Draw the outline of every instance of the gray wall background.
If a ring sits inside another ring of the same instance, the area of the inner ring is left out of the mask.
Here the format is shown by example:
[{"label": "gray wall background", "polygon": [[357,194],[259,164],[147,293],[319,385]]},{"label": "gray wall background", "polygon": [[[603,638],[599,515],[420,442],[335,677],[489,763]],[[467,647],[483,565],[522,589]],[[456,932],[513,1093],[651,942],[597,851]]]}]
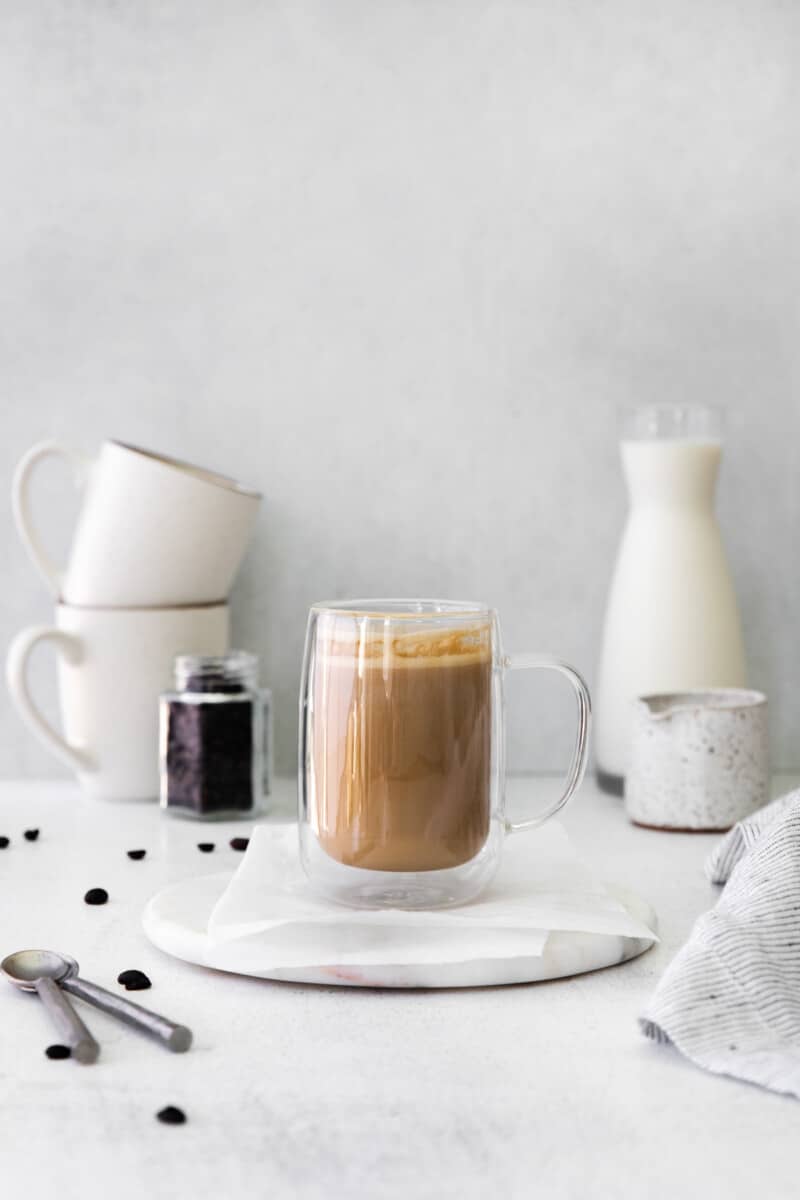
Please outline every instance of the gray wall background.
[{"label": "gray wall background", "polygon": [[[312,599],[386,592],[488,599],[500,609],[509,648],[556,649],[594,677],[604,598],[625,508],[614,434],[618,402],[708,398],[730,407],[719,511],[744,614],[753,682],[771,695],[775,762],[800,766],[800,405],[798,401],[800,290],[800,7],[777,0],[572,0],[390,0],[140,0],[136,4],[93,0],[4,0],[0,5],[0,353],[3,487],[28,444],[51,435],[91,449],[111,435],[196,460],[261,487],[267,496],[257,536],[232,599],[236,642],[259,650],[278,703],[278,766],[293,769],[297,680],[306,609]],[[571,707],[552,681],[514,681],[510,761],[515,768],[559,768],[568,753]],[[7,502],[1,513],[6,569],[0,597],[0,636],[49,617],[51,605],[16,541]],[[59,774],[1,697],[0,775]],[[65,544],[74,508],[68,479],[53,467],[36,494],[54,548]],[[54,670],[43,649],[36,688],[49,696]]]}]

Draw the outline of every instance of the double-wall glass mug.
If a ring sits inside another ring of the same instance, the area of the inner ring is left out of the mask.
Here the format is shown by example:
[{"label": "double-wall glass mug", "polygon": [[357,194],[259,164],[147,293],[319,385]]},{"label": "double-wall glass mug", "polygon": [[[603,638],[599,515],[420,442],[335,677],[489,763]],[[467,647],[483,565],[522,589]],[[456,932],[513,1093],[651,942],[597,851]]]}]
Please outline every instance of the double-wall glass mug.
[{"label": "double-wall glass mug", "polygon": [[[498,868],[504,835],[537,827],[561,809],[579,785],[587,763],[590,695],[578,672],[556,659],[540,654],[504,655],[496,611],[480,604],[450,601],[381,599],[314,604],[309,617],[301,683],[299,739],[299,828],[301,861],[313,887],[328,898],[354,907],[418,909],[444,907],[468,902],[486,888]],[[558,671],[570,681],[577,698],[577,736],[563,792],[546,810],[516,824],[505,817],[504,676],[508,670],[539,668]]]}]

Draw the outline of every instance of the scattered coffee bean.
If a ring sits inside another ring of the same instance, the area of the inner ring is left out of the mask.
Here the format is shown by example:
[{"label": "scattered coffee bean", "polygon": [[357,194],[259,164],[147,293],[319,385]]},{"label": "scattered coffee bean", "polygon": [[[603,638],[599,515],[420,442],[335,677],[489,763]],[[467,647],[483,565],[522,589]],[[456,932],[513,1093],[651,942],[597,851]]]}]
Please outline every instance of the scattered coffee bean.
[{"label": "scattered coffee bean", "polygon": [[4,836],[0,836],[0,849],[4,849],[8,847],[10,843],[10,839],[6,836],[2,835]]},{"label": "scattered coffee bean", "polygon": [[24,830],[24,839],[30,842],[34,842],[38,839],[40,830],[37,828],[32,829]]},{"label": "scattered coffee bean", "polygon": [[230,844],[231,848],[237,851],[246,851],[249,844],[249,838],[243,837],[235,837],[231,839]]},{"label": "scattered coffee bean", "polygon": [[198,843],[197,849],[204,853],[209,853],[213,851],[216,844],[209,842]]},{"label": "scattered coffee bean", "polygon": [[169,1105],[164,1108],[157,1113],[157,1118],[160,1122],[171,1125],[179,1125],[186,1122],[186,1115],[181,1109],[175,1106]]},{"label": "scattered coffee bean", "polygon": [[102,888],[91,888],[85,893],[84,902],[90,905],[101,905],[106,903],[109,898],[107,891]]},{"label": "scattered coffee bean", "polygon": [[68,1046],[60,1044],[52,1044],[47,1047],[45,1051],[47,1057],[54,1060],[61,1059],[65,1059],[71,1057],[71,1050]]},{"label": "scattered coffee bean", "polygon": [[138,861],[143,860],[147,852],[143,849],[135,849],[127,851],[127,855],[131,860]]},{"label": "scattered coffee bean", "polygon": [[129,969],[120,973],[117,978],[117,982],[124,986],[129,991],[133,990],[135,991],[148,989],[152,986],[149,978],[142,971],[135,969]]}]

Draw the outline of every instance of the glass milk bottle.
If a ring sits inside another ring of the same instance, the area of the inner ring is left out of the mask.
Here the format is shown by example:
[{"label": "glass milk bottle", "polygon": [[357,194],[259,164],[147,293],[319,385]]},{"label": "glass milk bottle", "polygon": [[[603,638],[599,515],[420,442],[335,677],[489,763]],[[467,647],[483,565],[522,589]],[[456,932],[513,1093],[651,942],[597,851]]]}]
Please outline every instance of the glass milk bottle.
[{"label": "glass milk bottle", "polygon": [[630,509],[610,586],[596,691],[595,748],[598,782],[604,790],[623,793],[633,701],[639,695],[714,687],[743,687],[747,679],[739,611],[713,506],[721,452],[721,413],[713,406],[676,404],[635,407],[623,412],[621,447],[622,464],[630,499]]}]

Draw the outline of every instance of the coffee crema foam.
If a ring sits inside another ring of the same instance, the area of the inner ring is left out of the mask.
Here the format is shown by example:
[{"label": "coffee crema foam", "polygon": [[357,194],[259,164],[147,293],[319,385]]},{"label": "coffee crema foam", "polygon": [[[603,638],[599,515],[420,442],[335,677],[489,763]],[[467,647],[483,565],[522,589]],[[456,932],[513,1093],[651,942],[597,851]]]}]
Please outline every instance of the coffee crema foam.
[{"label": "coffee crema foam", "polygon": [[459,629],[416,630],[388,636],[378,631],[370,631],[363,634],[357,630],[348,635],[337,629],[327,634],[322,621],[318,639],[317,653],[323,657],[341,661],[350,666],[355,662],[367,662],[371,667],[382,661],[394,667],[440,667],[447,663],[479,663],[491,661],[491,628],[489,624],[474,625]]}]

